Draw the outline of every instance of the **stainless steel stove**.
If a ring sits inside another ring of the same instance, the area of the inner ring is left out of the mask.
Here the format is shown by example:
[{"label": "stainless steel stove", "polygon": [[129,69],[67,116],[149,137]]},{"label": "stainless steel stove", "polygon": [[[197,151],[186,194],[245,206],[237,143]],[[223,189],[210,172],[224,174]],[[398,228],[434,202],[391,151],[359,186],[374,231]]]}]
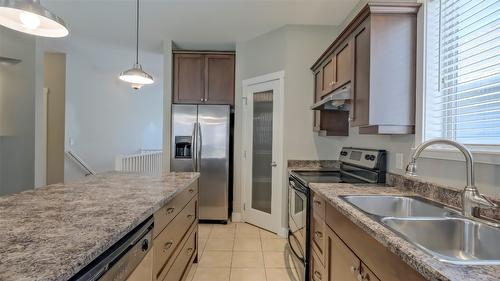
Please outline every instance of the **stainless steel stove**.
[{"label": "stainless steel stove", "polygon": [[311,199],[309,187],[309,183],[384,183],[386,170],[386,150],[363,149],[346,147],[340,152],[338,169],[318,170],[313,171],[309,170],[295,170],[290,172],[289,179],[289,227],[288,242],[294,257],[293,261],[299,273],[302,280],[308,280],[308,271],[309,265],[310,247],[309,243],[310,239],[310,205]]}]

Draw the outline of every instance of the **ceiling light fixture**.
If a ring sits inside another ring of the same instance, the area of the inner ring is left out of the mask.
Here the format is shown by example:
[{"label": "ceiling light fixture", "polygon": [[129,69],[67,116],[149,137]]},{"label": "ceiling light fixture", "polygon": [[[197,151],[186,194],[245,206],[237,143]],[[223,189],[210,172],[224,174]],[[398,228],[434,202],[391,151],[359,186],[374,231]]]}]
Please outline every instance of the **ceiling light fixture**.
[{"label": "ceiling light fixture", "polygon": [[40,4],[40,0],[0,0],[0,25],[21,32],[38,36],[55,38],[68,36],[69,32],[63,20],[47,9]]},{"label": "ceiling light fixture", "polygon": [[119,79],[126,82],[131,83],[132,88],[136,90],[140,89],[144,85],[150,84],[154,83],[153,77],[144,71],[143,72],[142,66],[139,62],[138,56],[139,48],[139,0],[137,0],[136,27],[136,58],[135,63],[131,69],[125,71],[120,74]]}]

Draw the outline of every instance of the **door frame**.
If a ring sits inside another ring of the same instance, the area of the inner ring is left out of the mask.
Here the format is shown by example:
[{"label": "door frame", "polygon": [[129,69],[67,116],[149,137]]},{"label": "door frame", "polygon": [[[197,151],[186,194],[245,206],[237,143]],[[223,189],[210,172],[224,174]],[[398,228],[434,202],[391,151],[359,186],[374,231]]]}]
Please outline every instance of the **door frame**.
[{"label": "door frame", "polygon": [[[246,208],[246,204],[249,199],[247,195],[250,188],[251,178],[251,157],[246,157],[247,152],[252,143],[249,137],[251,134],[247,121],[251,115],[246,105],[248,96],[253,93],[252,89],[258,86],[263,87],[257,91],[273,90],[273,101],[276,105],[276,110],[273,115],[273,130],[276,138],[273,137],[273,160],[277,165],[273,174],[272,185],[271,209],[273,210],[271,214],[272,220],[261,226],[281,236],[285,237],[287,230],[283,225],[283,203],[286,202],[287,191],[283,189],[283,173],[285,166],[283,154],[284,103],[284,70],[244,80],[242,84],[243,88],[242,125],[242,149],[241,153],[242,165],[242,190],[241,194],[242,210],[242,217],[243,221],[248,221],[249,217]],[[271,82],[275,83],[277,87],[272,87]]]}]

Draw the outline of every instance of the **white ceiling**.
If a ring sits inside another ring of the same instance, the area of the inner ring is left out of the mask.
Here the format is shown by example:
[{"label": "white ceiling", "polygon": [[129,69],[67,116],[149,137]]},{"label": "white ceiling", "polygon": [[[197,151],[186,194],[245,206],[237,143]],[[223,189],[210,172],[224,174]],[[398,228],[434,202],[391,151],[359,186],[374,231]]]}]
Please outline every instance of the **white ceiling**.
[{"label": "white ceiling", "polygon": [[[179,47],[186,48],[211,49],[233,49],[236,42],[247,40],[287,24],[326,25],[340,25],[359,0],[302,0],[296,1],[282,0],[141,0],[141,49],[153,52],[160,52],[163,39],[172,39]],[[134,46],[135,36],[135,0],[46,0],[41,3],[65,20],[70,30],[70,37],[64,40],[71,40],[71,36],[80,36],[88,39],[102,41],[109,44],[128,45]]]}]

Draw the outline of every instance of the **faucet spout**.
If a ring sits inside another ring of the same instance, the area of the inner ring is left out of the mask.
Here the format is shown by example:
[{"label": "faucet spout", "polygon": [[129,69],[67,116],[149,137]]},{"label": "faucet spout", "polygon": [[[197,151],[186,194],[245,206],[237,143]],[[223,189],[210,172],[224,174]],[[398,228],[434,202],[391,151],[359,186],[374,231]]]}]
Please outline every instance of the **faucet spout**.
[{"label": "faucet spout", "polygon": [[433,139],[422,143],[415,150],[412,155],[409,163],[406,169],[406,175],[411,176],[416,176],[416,172],[417,166],[416,162],[423,150],[432,145],[437,144],[443,144],[455,147],[464,155],[466,163],[466,179],[467,183],[462,193],[462,212],[465,217],[479,217],[479,208],[497,208],[498,206],[480,193],[475,185],[474,168],[473,156],[469,149],[460,143],[446,139]]},{"label": "faucet spout", "polygon": [[472,154],[468,148],[461,144],[447,139],[441,139],[432,139],[422,143],[416,148],[411,157],[411,159],[406,171],[406,175],[415,176],[416,174],[416,161],[419,157],[422,152],[428,147],[435,144],[443,144],[451,146],[457,148],[464,155],[466,162],[466,173],[467,187],[475,187],[475,182],[474,169],[473,158]]}]

